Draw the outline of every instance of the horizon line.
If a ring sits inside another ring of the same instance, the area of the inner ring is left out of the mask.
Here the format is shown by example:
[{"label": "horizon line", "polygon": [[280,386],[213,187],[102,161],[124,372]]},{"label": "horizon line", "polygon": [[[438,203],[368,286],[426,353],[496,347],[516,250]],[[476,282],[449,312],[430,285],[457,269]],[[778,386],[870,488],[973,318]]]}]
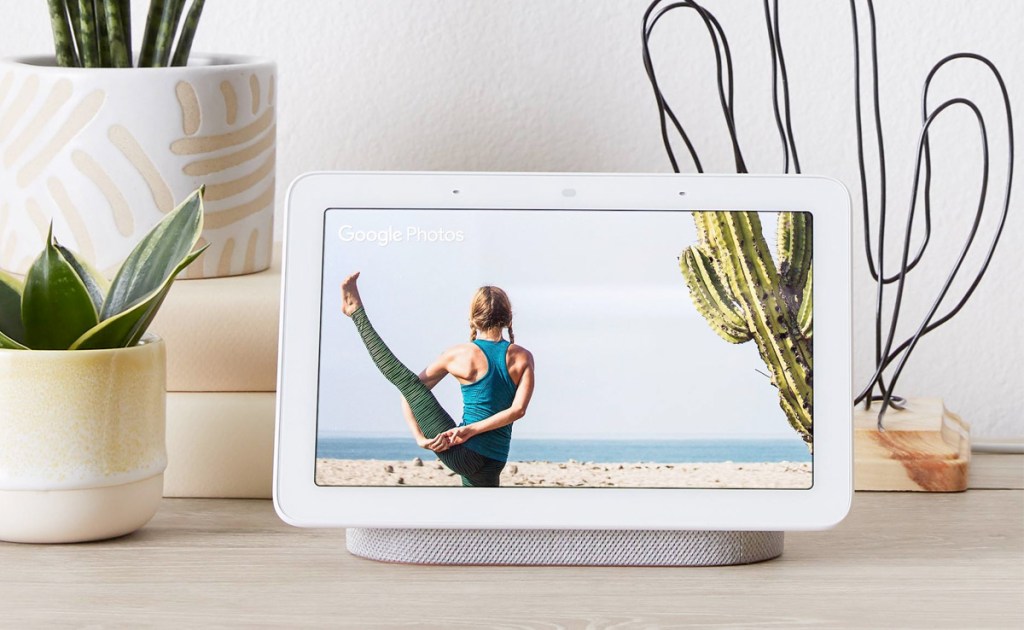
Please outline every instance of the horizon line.
[{"label": "horizon line", "polygon": [[[725,434],[696,434],[685,436],[679,436],[675,434],[654,434],[640,438],[632,438],[623,436],[554,434],[543,436],[514,436],[514,441],[576,440],[637,442],[659,440],[684,441],[702,439],[729,440],[802,440],[796,435],[789,436],[772,434],[735,435]],[[334,431],[318,431],[317,438],[391,439],[412,438],[407,434],[344,432]]]}]

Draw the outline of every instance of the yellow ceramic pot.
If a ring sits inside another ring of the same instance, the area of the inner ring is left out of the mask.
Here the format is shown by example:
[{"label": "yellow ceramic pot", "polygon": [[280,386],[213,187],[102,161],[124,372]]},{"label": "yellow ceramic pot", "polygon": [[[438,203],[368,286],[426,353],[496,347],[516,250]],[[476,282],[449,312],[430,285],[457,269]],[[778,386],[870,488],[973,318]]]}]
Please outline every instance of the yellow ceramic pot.
[{"label": "yellow ceramic pot", "polygon": [[127,534],[147,524],[159,507],[166,464],[165,434],[166,360],[164,341],[149,335],[138,345],[131,348],[75,351],[0,350],[0,540],[41,543],[74,542],[103,539]]}]

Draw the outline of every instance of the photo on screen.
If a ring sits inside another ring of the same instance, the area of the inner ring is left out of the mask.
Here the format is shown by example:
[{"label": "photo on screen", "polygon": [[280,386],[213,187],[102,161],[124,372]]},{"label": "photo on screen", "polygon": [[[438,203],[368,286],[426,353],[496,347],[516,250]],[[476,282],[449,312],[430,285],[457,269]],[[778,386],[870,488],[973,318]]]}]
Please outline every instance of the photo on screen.
[{"label": "photo on screen", "polygon": [[807,212],[706,212],[601,210],[331,209],[325,212],[315,480],[320,486],[674,488],[811,488],[813,477],[813,368],[812,221]]}]

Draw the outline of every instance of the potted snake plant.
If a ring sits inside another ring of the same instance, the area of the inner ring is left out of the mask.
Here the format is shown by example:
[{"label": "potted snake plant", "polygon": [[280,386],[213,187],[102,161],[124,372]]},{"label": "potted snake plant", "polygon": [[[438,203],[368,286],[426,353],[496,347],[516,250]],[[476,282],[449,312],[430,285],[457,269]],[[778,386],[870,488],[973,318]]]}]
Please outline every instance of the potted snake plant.
[{"label": "potted snake plant", "polygon": [[200,257],[206,246],[196,248],[204,222],[202,189],[195,191],[140,240],[110,282],[83,257],[57,242],[51,229],[42,252],[33,261],[23,279],[0,270],[0,541],[49,543],[95,540],[131,533],[150,520],[160,504],[165,464],[165,348],[162,340],[146,332],[176,276]]},{"label": "potted snake plant", "polygon": [[196,53],[191,50],[204,8],[204,0],[149,0],[141,40],[132,42],[132,3],[127,0],[34,0],[42,20],[48,7],[55,54],[0,59],[0,108],[4,114],[0,145],[0,190],[5,191],[0,213],[0,267],[24,275],[45,237],[48,216],[65,242],[105,272],[109,272],[175,204],[200,185],[206,184],[207,220],[202,238],[211,250],[187,271],[186,277],[217,277],[266,270],[271,260],[275,180],[276,106],[276,65],[268,59],[241,55]]}]

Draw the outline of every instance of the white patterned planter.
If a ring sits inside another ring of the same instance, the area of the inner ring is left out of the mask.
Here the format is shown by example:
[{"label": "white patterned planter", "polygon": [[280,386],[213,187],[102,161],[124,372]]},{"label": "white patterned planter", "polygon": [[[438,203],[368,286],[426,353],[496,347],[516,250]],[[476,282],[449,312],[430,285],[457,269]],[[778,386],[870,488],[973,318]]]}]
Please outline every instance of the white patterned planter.
[{"label": "white patterned planter", "polygon": [[166,464],[165,429],[166,407],[166,358],[164,341],[149,335],[137,346],[122,349],[69,351],[0,350],[0,541],[55,543],[104,539],[129,533],[147,524],[159,507]]},{"label": "white patterned planter", "polygon": [[23,275],[41,248],[52,217],[56,237],[106,272],[115,269],[141,238],[176,204],[201,184],[206,184],[204,242],[212,246],[186,273],[187,277],[216,277],[255,272],[268,268],[271,258],[275,184],[276,68],[272,61],[249,57],[193,55],[189,67],[106,69],[54,67],[52,58],[30,57],[0,61],[0,267]]}]

